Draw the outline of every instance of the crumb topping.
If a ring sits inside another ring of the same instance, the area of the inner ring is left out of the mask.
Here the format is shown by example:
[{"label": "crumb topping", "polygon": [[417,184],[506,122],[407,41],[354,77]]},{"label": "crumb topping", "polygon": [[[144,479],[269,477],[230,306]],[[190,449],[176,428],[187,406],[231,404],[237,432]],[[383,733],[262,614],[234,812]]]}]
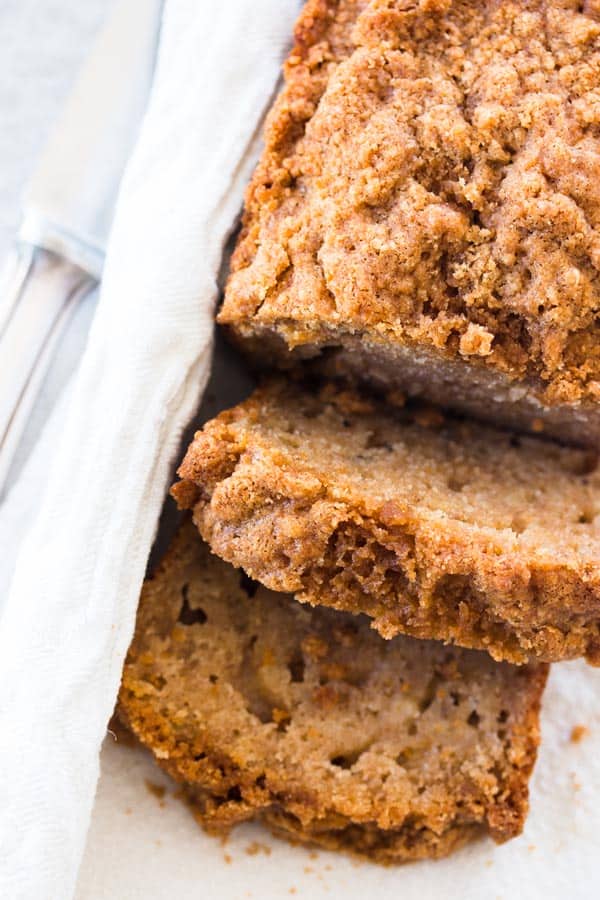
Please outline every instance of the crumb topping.
[{"label": "crumb topping", "polygon": [[311,341],[322,327],[375,332],[389,340],[422,344],[490,366],[514,376],[542,379],[548,403],[600,397],[600,137],[600,3],[569,0],[421,0],[409,3],[399,0],[310,0],[299,22],[296,46],[286,65],[286,87],[268,119],[265,153],[248,192],[244,231],[235,258],[221,321],[235,323],[245,319],[275,325],[290,346]]}]

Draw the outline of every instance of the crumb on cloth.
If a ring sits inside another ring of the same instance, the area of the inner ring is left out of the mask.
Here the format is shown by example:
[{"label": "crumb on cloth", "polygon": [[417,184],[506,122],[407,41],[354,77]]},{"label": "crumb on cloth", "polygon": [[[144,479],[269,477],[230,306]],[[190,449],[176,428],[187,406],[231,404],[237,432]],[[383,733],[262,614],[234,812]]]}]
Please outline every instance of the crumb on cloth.
[{"label": "crumb on cloth", "polygon": [[583,739],[589,735],[590,731],[588,727],[582,724],[576,724],[572,729],[570,735],[570,741],[573,743],[580,743]]}]

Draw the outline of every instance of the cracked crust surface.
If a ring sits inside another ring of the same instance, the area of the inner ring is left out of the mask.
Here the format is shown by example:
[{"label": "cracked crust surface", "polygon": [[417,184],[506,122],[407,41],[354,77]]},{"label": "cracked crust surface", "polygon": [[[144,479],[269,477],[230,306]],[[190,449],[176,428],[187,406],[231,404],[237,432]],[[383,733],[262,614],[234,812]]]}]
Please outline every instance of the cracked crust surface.
[{"label": "cracked crust surface", "polygon": [[143,588],[135,634],[125,665],[118,712],[137,737],[153,752],[161,766],[182,783],[202,825],[217,831],[254,817],[291,838],[358,853],[384,863],[440,856],[486,830],[499,843],[520,833],[527,810],[527,785],[538,745],[538,710],[546,675],[545,665],[518,667],[495,663],[485,654],[402,637],[385,642],[369,628],[367,620],[323,608],[309,609],[285,595],[271,593],[211,554],[189,522],[177,536],[164,563]]},{"label": "cracked crust surface", "polygon": [[[309,0],[296,27],[296,44],[285,66],[286,84],[267,121],[265,150],[247,193],[244,222],[220,318],[259,360],[267,351],[278,363],[323,354],[327,369],[410,390],[484,416],[526,426],[539,416],[551,433],[581,442],[600,440],[600,230],[600,4],[595,0],[414,0]],[[479,387],[472,397],[462,389],[460,369],[466,366]]]},{"label": "cracked crust surface", "polygon": [[181,508],[193,509],[195,523],[213,551],[274,590],[293,592],[301,600],[371,616],[375,628],[387,638],[401,632],[487,650],[495,657],[520,664],[530,658],[552,661],[585,655],[591,663],[600,663],[600,475],[595,454],[442,416],[437,410],[409,407],[393,411],[360,394],[326,386],[318,392],[275,381],[256,391],[247,401],[217,417],[196,434],[179,471],[182,480],[171,489]]}]

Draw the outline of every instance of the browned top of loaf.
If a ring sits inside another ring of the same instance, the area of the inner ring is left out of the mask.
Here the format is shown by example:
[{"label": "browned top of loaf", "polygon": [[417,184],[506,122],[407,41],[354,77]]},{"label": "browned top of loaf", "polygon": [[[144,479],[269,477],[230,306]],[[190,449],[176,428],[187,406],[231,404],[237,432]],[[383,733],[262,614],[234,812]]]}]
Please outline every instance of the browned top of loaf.
[{"label": "browned top of loaf", "polygon": [[[164,564],[143,589],[135,634],[124,671],[120,700],[121,712],[135,732],[175,777],[211,792],[224,820],[236,820],[232,807],[277,810],[293,816],[299,827],[342,831],[350,823],[386,831],[406,828],[416,856],[428,840],[430,849],[450,829],[485,824],[498,841],[520,832],[527,806],[527,784],[538,740],[537,712],[546,674],[544,665],[518,668],[494,663],[487,655],[403,637],[384,642],[369,628],[367,620],[321,608],[310,609],[252,583],[210,553],[191,525],[186,525],[176,539]],[[370,852],[393,855],[389,838],[370,833]]]},{"label": "browned top of loaf", "polygon": [[286,84],[267,121],[265,150],[247,194],[243,233],[236,252],[221,319],[244,332],[275,326],[290,346],[333,337],[337,331],[367,331],[373,338],[425,345],[475,360],[516,377],[541,378],[547,402],[600,399],[600,137],[600,3],[596,0],[416,0],[309,0],[296,27],[296,44],[285,66]]}]

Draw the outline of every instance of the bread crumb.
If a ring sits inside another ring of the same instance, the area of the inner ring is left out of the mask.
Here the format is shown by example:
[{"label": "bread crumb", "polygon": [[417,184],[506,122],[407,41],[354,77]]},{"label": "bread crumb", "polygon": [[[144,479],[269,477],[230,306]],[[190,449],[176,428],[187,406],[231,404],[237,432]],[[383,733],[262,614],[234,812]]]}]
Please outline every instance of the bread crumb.
[{"label": "bread crumb", "polygon": [[224,855],[223,857],[226,864],[231,864],[233,860],[232,861],[232,856],[228,853],[224,853]]},{"label": "bread crumb", "polygon": [[482,326],[474,323],[470,323],[460,339],[459,346],[459,353],[463,356],[489,356],[492,352],[492,344],[494,339],[494,335]]},{"label": "bread crumb", "polygon": [[253,856],[263,852],[268,857],[271,853],[271,848],[267,845],[261,843],[257,841],[252,841],[245,849],[246,855]]},{"label": "bread crumb", "polygon": [[578,724],[573,727],[571,731],[570,738],[571,743],[580,743],[583,739],[589,735],[589,728],[582,724]]},{"label": "bread crumb", "polygon": [[148,791],[159,800],[159,804],[163,809],[165,805],[164,797],[166,792],[165,786],[158,784],[154,783],[148,779],[145,779],[145,784]]}]

